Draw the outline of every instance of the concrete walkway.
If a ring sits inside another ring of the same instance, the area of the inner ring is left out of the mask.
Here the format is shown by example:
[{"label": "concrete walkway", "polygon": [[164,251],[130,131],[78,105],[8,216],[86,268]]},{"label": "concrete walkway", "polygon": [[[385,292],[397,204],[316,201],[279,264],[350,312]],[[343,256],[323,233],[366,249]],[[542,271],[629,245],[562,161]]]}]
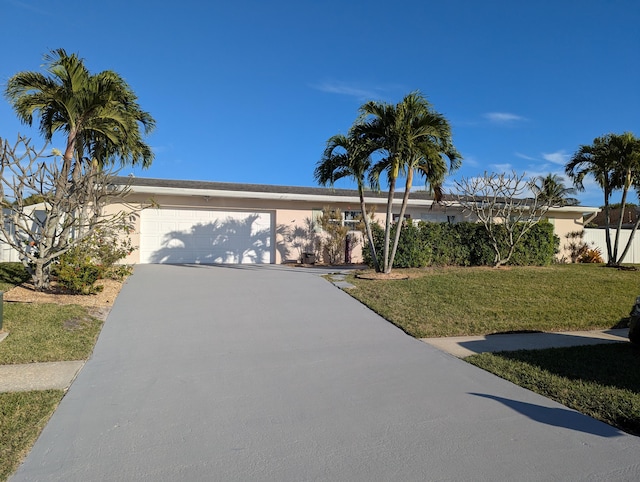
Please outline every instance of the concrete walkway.
[{"label": "concrete walkway", "polygon": [[5,365],[0,365],[0,393],[5,392],[12,392],[38,390],[58,389],[65,390],[69,387],[84,364],[84,361],[65,361],[61,362],[33,363],[27,364]]},{"label": "concrete walkway", "polygon": [[403,333],[317,275],[285,267],[190,267],[148,265],[138,266],[118,297],[100,336],[92,358],[84,366],[13,481],[157,480],[264,480],[287,481],[324,480],[492,480],[640,480],[640,440],[498,378]]},{"label": "concrete walkway", "polygon": [[615,329],[611,330],[577,331],[572,332],[496,334],[492,335],[437,338],[421,338],[422,341],[454,356],[462,358],[479,353],[566,347],[607,343],[621,342],[628,343],[628,329]]}]

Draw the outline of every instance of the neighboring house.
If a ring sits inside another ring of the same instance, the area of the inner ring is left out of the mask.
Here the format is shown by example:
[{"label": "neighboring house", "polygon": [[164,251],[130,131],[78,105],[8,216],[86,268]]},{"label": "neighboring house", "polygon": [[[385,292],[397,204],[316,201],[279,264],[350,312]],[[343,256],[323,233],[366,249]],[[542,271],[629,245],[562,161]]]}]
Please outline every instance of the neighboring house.
[{"label": "neighboring house", "polygon": [[[140,178],[117,178],[123,183],[129,183],[131,192],[126,200],[128,205],[148,204],[151,199],[157,206],[144,209],[136,216],[135,231],[132,235],[133,246],[138,247],[126,261],[132,263],[268,263],[277,264],[299,260],[305,248],[304,232],[307,220],[316,218],[324,207],[338,208],[343,212],[343,223],[353,225],[361,210],[357,190],[193,181],[186,181]],[[470,219],[454,201],[438,205],[427,192],[412,192],[406,213],[410,219],[432,222],[459,222]],[[592,216],[600,210],[590,207],[566,206],[550,209],[547,215],[561,241],[568,232],[583,229],[584,216]],[[375,208],[375,218],[383,225],[386,208],[386,193],[366,192],[367,209]],[[361,237],[352,254],[352,262],[361,261]],[[394,212],[399,214],[402,192],[398,192],[394,204]],[[126,209],[125,204],[113,204],[111,209]]]},{"label": "neighboring house", "polygon": [[[635,205],[626,205],[624,211],[622,228],[627,229],[631,229],[636,223],[640,214],[640,209]],[[606,226],[604,210],[601,210],[590,222],[588,227],[604,229]],[[610,228],[617,228],[620,218],[622,210],[619,207],[610,209]]]}]

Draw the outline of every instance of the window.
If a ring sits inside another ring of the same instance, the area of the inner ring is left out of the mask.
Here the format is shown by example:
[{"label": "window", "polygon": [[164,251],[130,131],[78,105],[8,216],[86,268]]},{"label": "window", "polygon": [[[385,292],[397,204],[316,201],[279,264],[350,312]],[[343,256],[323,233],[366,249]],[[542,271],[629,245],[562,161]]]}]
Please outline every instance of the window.
[{"label": "window", "polygon": [[361,211],[343,211],[343,222],[344,226],[346,226],[351,230],[357,230],[357,227],[361,219]]}]

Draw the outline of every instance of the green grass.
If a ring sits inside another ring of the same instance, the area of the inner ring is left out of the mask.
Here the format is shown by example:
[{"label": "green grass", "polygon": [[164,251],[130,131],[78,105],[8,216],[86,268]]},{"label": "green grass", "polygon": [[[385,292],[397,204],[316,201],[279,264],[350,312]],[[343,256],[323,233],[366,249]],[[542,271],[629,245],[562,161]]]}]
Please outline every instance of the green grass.
[{"label": "green grass", "polygon": [[626,344],[610,344],[528,351],[506,352],[494,354],[485,353],[464,358],[466,361],[519,385],[632,434],[640,435],[640,348]]},{"label": "green grass", "polygon": [[622,271],[597,265],[575,264],[544,267],[511,267],[503,269],[484,268],[432,268],[421,270],[405,270],[413,277],[408,280],[367,280],[349,277],[348,281],[357,287],[347,292],[414,337],[428,337],[474,335],[515,331],[551,331],[605,329],[617,326],[626,319],[638,293],[640,282],[640,271]]},{"label": "green grass", "polygon": [[84,307],[73,305],[10,303],[4,303],[4,330],[9,332],[8,337],[0,343],[0,364],[9,364],[87,359],[90,355],[102,325],[102,321],[88,315]]},{"label": "green grass", "polygon": [[[90,356],[102,325],[102,321],[90,316],[85,308],[77,305],[63,305],[31,303],[3,303],[3,329],[10,334],[0,344],[0,364],[12,364],[86,359]],[[35,441],[65,393],[60,390],[39,391],[8,393],[0,393],[0,480],[6,480],[16,469]],[[20,263],[0,263],[0,291],[6,291],[30,278]]]},{"label": "green grass", "polygon": [[41,431],[48,421],[63,396],[64,392],[60,390],[39,391],[10,393],[0,393],[0,480],[6,480],[16,469],[28,452]]}]

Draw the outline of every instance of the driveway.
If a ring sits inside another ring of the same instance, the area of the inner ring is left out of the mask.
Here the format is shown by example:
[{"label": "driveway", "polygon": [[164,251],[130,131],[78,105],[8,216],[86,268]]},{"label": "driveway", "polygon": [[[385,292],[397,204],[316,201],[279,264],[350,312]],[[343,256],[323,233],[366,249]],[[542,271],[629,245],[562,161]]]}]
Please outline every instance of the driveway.
[{"label": "driveway", "polygon": [[500,379],[417,340],[411,338],[314,273],[281,266],[191,266],[140,265],[124,287],[104,326],[92,358],[87,362],[13,481],[85,481],[94,480],[205,481],[410,480],[522,480],[640,480],[640,440]]}]

